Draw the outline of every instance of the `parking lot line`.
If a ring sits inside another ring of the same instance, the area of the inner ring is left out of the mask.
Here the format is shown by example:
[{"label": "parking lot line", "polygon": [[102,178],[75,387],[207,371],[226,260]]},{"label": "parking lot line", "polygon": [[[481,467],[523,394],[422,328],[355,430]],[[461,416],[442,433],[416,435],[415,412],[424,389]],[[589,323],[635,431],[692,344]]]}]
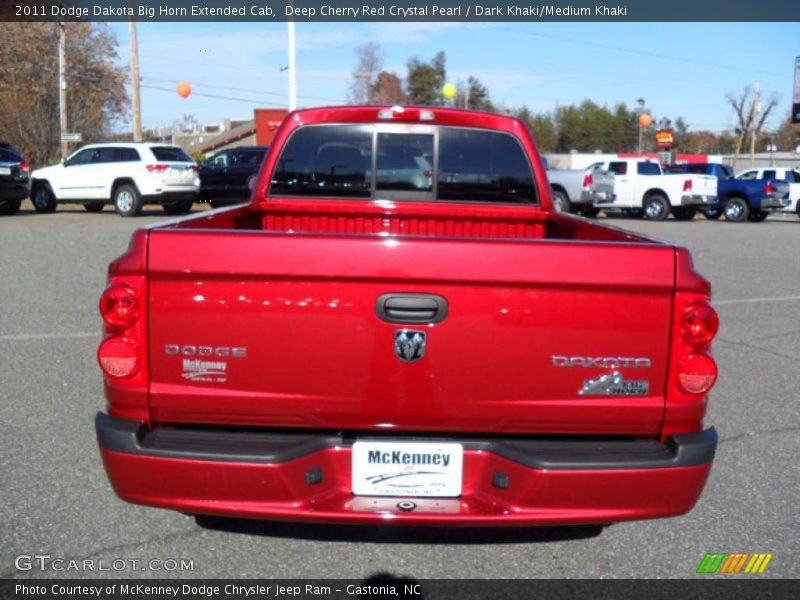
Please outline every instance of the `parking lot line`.
[{"label": "parking lot line", "polygon": [[101,333],[97,331],[95,332],[54,333],[26,334],[16,334],[0,335],[0,342],[5,341],[19,341],[36,340],[59,339],[87,338],[100,337]]},{"label": "parking lot line", "polygon": [[800,295],[796,295],[792,296],[764,297],[754,298],[719,300],[712,301],[713,305],[741,304],[754,303],[788,301],[795,301],[800,300]]}]

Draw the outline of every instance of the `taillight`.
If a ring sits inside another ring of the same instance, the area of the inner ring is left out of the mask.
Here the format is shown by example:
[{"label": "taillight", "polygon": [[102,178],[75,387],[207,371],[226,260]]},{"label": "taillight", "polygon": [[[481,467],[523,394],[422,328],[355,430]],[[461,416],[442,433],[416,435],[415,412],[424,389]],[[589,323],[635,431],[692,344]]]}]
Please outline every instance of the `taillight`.
[{"label": "taillight", "polygon": [[774,193],[775,192],[775,188],[772,183],[771,181],[767,181],[764,187],[764,195],[770,195]]},{"label": "taillight", "polygon": [[683,192],[688,192],[692,191],[693,187],[692,179],[688,179],[684,181],[683,188]]},{"label": "taillight", "polygon": [[199,172],[200,168],[199,165],[195,164],[190,167],[195,173]]},{"label": "taillight", "polygon": [[711,285],[694,270],[688,250],[679,247],[676,251],[676,289],[673,308],[668,381],[666,389],[664,419],[661,436],[663,442],[672,434],[697,431],[702,428],[708,400],[708,393],[716,382],[718,373],[717,366],[711,354],[711,344],[719,328],[719,318],[709,302]]},{"label": "taillight", "polygon": [[163,173],[169,169],[169,165],[165,164],[149,164],[145,166],[147,170],[152,173]]},{"label": "taillight", "polygon": [[717,332],[719,327],[719,320],[716,312],[708,303],[702,302],[698,302],[690,305],[684,310],[681,321],[681,334],[685,342],[694,345],[704,345],[709,343],[713,339]]},{"label": "taillight", "polygon": [[122,284],[109,287],[101,297],[99,307],[102,318],[111,327],[124,329],[133,326],[138,318],[139,312],[139,300],[135,292],[125,285]]},{"label": "taillight", "polygon": [[591,172],[589,172],[585,174],[583,181],[583,188],[589,188],[593,183],[593,177]]},{"label": "taillight", "polygon": [[98,360],[104,373],[115,378],[127,378],[135,375],[139,367],[139,357],[136,345],[133,341],[123,337],[112,337],[104,340],[101,344],[98,350]]},{"label": "taillight", "polygon": [[707,301],[707,297],[679,292],[676,297],[676,330],[673,340],[674,371],[673,377],[679,391],[690,396],[676,399],[685,401],[709,391],[716,381],[718,367],[709,353],[711,343],[719,328],[719,320],[716,312]]},{"label": "taillight", "polygon": [[19,166],[20,171],[29,172],[30,170],[30,166],[28,162],[26,161],[22,161]]},{"label": "taillight", "polygon": [[709,356],[705,354],[691,354],[682,358],[678,366],[678,383],[680,387],[684,392],[697,395],[707,393],[713,386],[717,377],[717,366],[714,360]]},{"label": "taillight", "polygon": [[146,297],[146,288],[145,277],[140,275],[110,277],[108,288],[103,293],[99,302],[99,310],[104,323],[104,338],[98,350],[98,361],[103,372],[113,380],[114,384],[133,388],[145,385],[147,380]]}]

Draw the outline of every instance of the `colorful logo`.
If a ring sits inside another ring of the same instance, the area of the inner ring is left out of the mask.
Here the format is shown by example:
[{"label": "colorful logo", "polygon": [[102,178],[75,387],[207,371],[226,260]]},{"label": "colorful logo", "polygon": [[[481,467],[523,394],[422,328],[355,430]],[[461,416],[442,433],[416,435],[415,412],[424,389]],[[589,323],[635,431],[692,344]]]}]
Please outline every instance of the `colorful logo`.
[{"label": "colorful logo", "polygon": [[773,556],[773,553],[706,553],[703,559],[695,572],[702,574],[759,574],[764,573]]}]

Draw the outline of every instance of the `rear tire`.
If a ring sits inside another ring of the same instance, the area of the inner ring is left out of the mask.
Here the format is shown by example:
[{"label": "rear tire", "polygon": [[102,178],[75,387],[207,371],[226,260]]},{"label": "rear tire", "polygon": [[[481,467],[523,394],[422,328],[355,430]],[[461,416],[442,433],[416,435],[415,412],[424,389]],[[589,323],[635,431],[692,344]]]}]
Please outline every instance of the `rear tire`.
[{"label": "rear tire", "polygon": [[113,200],[117,214],[123,217],[130,217],[138,215],[141,211],[142,207],[142,201],[137,189],[133,186],[129,184],[123,184],[114,189]]},{"label": "rear tire", "polygon": [[596,218],[601,210],[592,206],[586,206],[579,211],[584,216],[588,218]]},{"label": "rear tire", "polygon": [[726,219],[731,222],[743,222],[749,219],[750,211],[749,206],[743,198],[734,197],[727,201],[724,208],[724,215]]},{"label": "rear tire", "polygon": [[7,200],[0,203],[0,215],[12,215],[16,213],[20,208],[22,202],[21,198],[16,200]]},{"label": "rear tire", "polygon": [[184,200],[180,200],[169,202],[162,204],[163,210],[170,215],[181,215],[190,212],[194,203],[194,199],[188,199]]},{"label": "rear tire", "polygon": [[666,219],[670,213],[670,205],[667,199],[662,194],[652,194],[646,198],[644,204],[644,215],[648,220],[657,221],[662,221]]},{"label": "rear tire", "polygon": [[766,220],[768,216],[768,212],[764,211],[752,211],[748,218],[748,222],[762,222]]},{"label": "rear tire", "polygon": [[87,212],[93,213],[100,212],[105,208],[105,202],[88,202],[83,204],[84,208]]},{"label": "rear tire", "polygon": [[697,211],[696,207],[682,207],[678,208],[674,208],[672,212],[675,219],[681,221],[689,221],[693,220],[696,215]]},{"label": "rear tire", "polygon": [[713,208],[711,209],[707,209],[703,211],[705,218],[709,220],[718,220],[722,215],[724,211],[720,208]]},{"label": "rear tire", "polygon": [[45,182],[37,184],[33,191],[31,198],[34,207],[37,212],[46,213],[51,213],[56,210],[58,202],[49,184]]},{"label": "rear tire", "polygon": [[556,212],[569,213],[571,208],[571,204],[567,195],[563,191],[557,190],[552,190],[552,194],[553,206]]}]

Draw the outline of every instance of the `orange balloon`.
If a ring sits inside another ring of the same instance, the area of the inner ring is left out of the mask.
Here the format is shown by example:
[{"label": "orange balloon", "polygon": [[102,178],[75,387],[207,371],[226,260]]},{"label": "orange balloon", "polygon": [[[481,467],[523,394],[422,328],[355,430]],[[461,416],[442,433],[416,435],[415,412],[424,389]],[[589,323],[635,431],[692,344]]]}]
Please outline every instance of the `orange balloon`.
[{"label": "orange balloon", "polygon": [[639,117],[639,121],[640,127],[645,128],[649,128],[652,123],[652,119],[650,115],[646,113],[642,113]]},{"label": "orange balloon", "polygon": [[188,98],[191,93],[192,89],[191,84],[186,81],[182,81],[177,84],[176,90],[179,96],[183,98]]}]

